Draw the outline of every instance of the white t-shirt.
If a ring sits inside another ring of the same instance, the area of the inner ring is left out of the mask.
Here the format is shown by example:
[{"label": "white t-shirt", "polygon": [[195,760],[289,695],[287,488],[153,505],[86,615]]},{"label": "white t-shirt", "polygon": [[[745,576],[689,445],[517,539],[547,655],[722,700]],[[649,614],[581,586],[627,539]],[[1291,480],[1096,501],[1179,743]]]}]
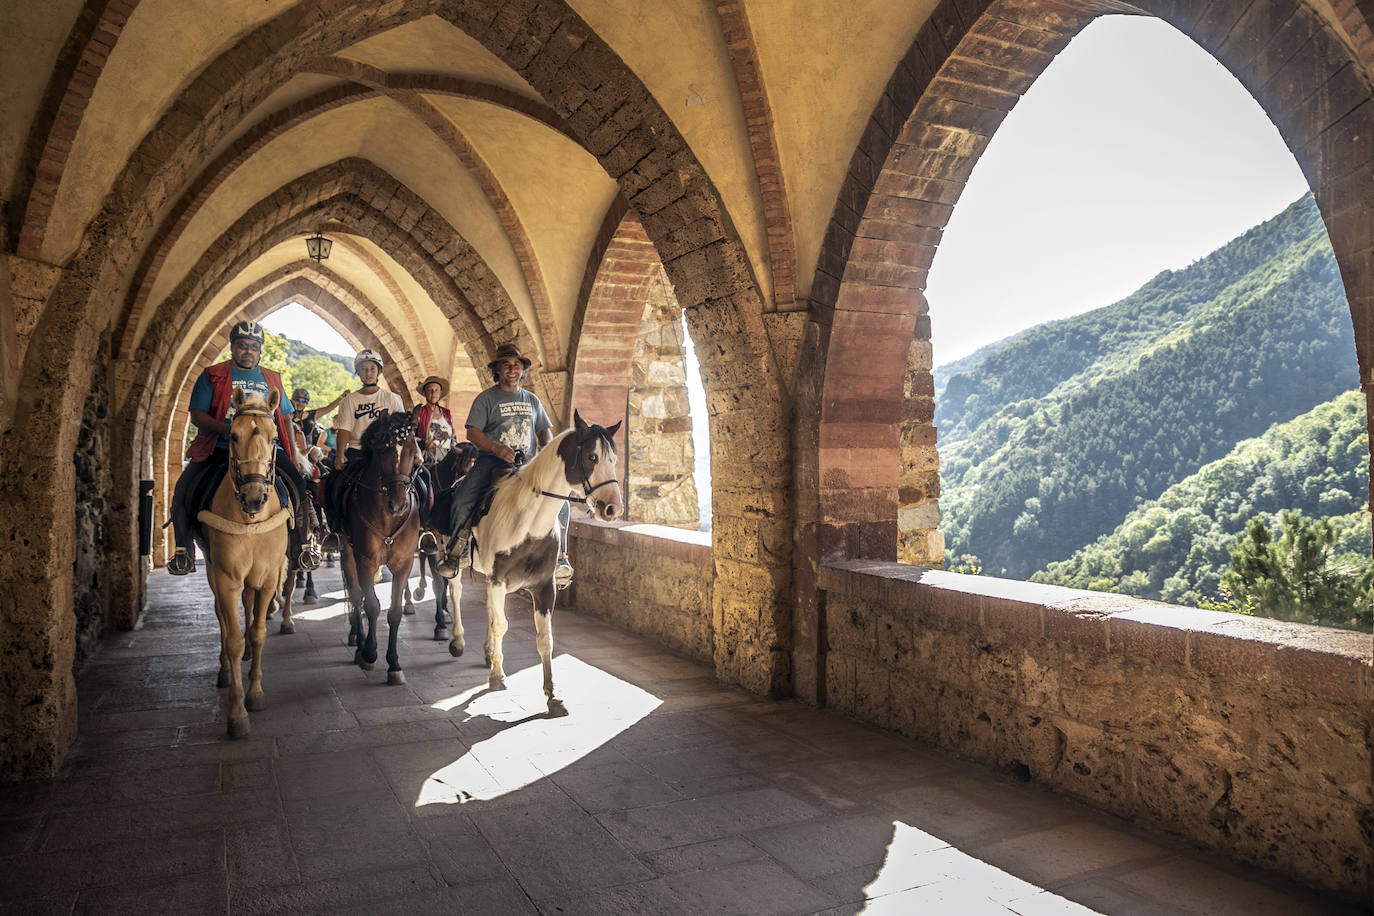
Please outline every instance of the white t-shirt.
[{"label": "white t-shirt", "polygon": [[362,435],[384,410],[394,413],[405,411],[400,395],[380,387],[374,392],[368,395],[357,391],[349,392],[340,402],[334,428],[338,430],[347,430],[350,434],[348,448],[360,448]]}]

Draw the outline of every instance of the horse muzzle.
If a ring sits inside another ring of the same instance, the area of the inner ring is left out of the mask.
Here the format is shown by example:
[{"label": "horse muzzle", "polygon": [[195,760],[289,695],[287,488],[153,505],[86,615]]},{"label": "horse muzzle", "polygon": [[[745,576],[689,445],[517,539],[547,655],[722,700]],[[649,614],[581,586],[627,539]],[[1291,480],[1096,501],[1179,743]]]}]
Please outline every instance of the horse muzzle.
[{"label": "horse muzzle", "polygon": [[262,512],[267,505],[271,492],[271,487],[265,484],[251,482],[241,485],[236,494],[240,506],[243,512],[251,518]]}]

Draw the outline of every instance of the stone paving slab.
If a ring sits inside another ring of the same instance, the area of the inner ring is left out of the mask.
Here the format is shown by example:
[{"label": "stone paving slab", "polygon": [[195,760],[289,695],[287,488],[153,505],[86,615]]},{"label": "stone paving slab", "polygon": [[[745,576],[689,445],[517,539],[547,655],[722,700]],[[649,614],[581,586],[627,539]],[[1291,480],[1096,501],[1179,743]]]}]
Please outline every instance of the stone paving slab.
[{"label": "stone paving slab", "polygon": [[762,701],[716,682],[707,667],[574,612],[556,611],[554,679],[571,715],[547,718],[528,602],[516,595],[508,603],[507,691],[490,692],[481,653],[486,624],[479,582],[465,589],[466,654],[456,661],[433,635],[432,597],[402,621],[399,646],[407,683],[387,686],[384,657],[371,672],[356,667],[346,637],[337,569],[317,574],[321,602],[295,606],[297,633],[281,636],[272,620],[263,656],[267,708],[252,715],[252,735],[236,742],[225,738],[224,691],[215,689],[219,635],[204,577],[150,576],[148,607],[135,630],[109,636],[79,678],[80,735],[56,781],[0,787],[0,913],[436,913],[531,914],[700,913],[1219,914],[1342,914],[1357,910],[1275,878],[1240,867],[946,755],[796,703]]}]

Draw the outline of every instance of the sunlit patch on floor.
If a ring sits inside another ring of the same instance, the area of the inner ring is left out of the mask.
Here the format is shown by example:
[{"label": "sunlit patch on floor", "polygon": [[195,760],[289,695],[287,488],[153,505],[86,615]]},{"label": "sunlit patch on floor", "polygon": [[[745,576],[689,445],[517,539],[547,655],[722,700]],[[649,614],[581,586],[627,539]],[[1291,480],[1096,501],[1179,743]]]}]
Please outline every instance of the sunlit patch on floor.
[{"label": "sunlit patch on floor", "polygon": [[872,881],[864,887],[866,902],[861,912],[871,914],[924,912],[959,913],[1008,912],[1032,914],[1064,914],[1068,916],[1092,916],[1098,912],[1052,893],[953,847],[943,839],[899,821],[894,821],[892,837],[882,866]]},{"label": "sunlit patch on floor", "polygon": [[[307,621],[321,621],[344,617],[347,612],[347,592],[345,587],[330,591],[322,591],[318,593],[316,606],[302,605],[300,594],[294,595],[292,602],[292,618]],[[377,583],[376,588],[382,607],[383,619],[390,604],[390,583]],[[409,578],[407,583],[413,594],[418,584],[420,578],[416,575]],[[427,581],[427,595],[432,595],[431,587]]]},{"label": "sunlit patch on floor", "polygon": [[539,664],[507,675],[505,691],[489,691],[484,685],[432,704],[434,709],[453,713],[461,722],[482,718],[505,724],[498,733],[472,746],[469,752],[427,777],[414,806],[489,800],[523,788],[578,761],[649,715],[662,701],[641,689],[567,654],[553,658],[554,682],[570,713],[565,717],[547,718]]}]

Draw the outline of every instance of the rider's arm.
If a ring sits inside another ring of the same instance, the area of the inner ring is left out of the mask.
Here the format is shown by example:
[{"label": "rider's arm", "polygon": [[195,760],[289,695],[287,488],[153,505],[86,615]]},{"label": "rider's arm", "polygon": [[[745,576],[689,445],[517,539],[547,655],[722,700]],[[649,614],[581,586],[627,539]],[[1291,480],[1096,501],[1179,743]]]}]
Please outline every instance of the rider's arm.
[{"label": "rider's arm", "polygon": [[198,429],[221,436],[229,436],[229,424],[221,420],[216,419],[207,411],[196,407],[189,410],[191,421]]},{"label": "rider's arm", "polygon": [[349,440],[351,436],[351,431],[343,428],[336,429],[336,448],[334,462],[335,469],[339,469],[343,467]]},{"label": "rider's arm", "polygon": [[549,444],[553,436],[551,428],[544,428],[539,431],[536,436],[538,444],[541,448]]},{"label": "rider's arm", "polygon": [[349,392],[347,388],[333,400],[327,404],[315,410],[316,417],[321,417],[325,416],[338,405]]},{"label": "rider's arm", "polygon": [[493,454],[510,464],[514,459],[515,453],[513,449],[497,442],[488,437],[483,431],[473,426],[466,426],[467,439],[483,451]]}]

